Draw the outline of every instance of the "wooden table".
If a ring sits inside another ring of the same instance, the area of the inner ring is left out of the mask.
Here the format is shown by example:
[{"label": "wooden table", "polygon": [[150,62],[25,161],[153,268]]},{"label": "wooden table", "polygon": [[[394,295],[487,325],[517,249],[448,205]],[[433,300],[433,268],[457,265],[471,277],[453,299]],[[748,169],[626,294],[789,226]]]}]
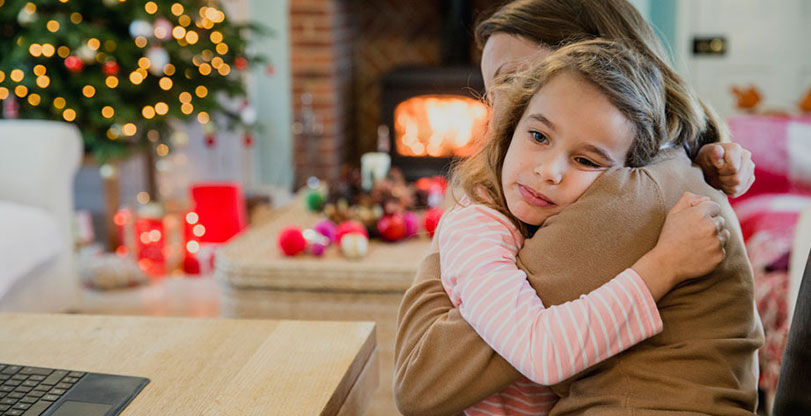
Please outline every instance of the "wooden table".
[{"label": "wooden table", "polygon": [[323,218],[319,215],[306,212],[300,197],[266,224],[248,230],[222,247],[217,253],[215,276],[222,286],[221,313],[224,317],[237,318],[330,320],[372,320],[376,321],[380,364],[380,384],[369,408],[369,414],[378,415],[398,414],[392,391],[396,316],[402,297],[413,281],[419,263],[429,249],[432,240],[425,234],[395,244],[371,240],[368,254],[362,259],[346,259],[334,245],[320,259],[306,254],[290,258],[280,254],[277,244],[277,235],[282,228],[293,225],[307,228]]},{"label": "wooden table", "polygon": [[374,322],[273,321],[267,320],[226,320],[73,315],[0,314],[0,362],[145,377],[152,380],[121,414],[126,416],[145,415],[204,415],[208,416],[249,415],[348,415],[362,414],[378,384],[378,367]]}]

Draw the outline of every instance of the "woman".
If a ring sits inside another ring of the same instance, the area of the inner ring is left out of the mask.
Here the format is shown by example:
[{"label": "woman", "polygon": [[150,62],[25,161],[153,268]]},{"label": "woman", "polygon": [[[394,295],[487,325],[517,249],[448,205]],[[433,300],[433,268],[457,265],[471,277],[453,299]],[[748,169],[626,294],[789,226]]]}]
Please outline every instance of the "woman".
[{"label": "woman", "polygon": [[[588,373],[569,384],[558,386],[556,391],[564,396],[555,411],[578,413],[598,406],[608,413],[625,414],[631,409],[644,415],[644,409],[740,414],[754,411],[755,395],[754,353],[762,339],[752,303],[751,275],[736,220],[726,201],[714,195],[724,208],[724,215],[733,232],[727,259],[716,271],[692,284],[676,289],[659,304],[666,330],[662,335],[601,366],[601,378]],[[543,231],[527,242],[520,261],[536,290],[549,296],[542,296],[545,305],[564,303],[600,285],[603,281],[580,279],[599,268],[608,279],[654,246],[666,211],[684,190],[713,195],[678,145],[648,169],[624,170],[600,180],[584,195],[580,214],[575,207],[550,221]],[[725,135],[725,130],[664,62],[657,38],[635,9],[625,1],[565,1],[521,0],[508,4],[478,26],[477,38],[484,47],[482,67],[487,86],[533,59],[538,59],[566,41],[599,37],[623,40],[657,61],[667,78],[668,138],[672,144],[702,143],[702,139]],[[431,253],[423,262],[414,285],[405,295],[398,320],[395,392],[403,413],[446,414],[458,412],[517,380],[518,373],[484,344],[451,305],[439,282],[438,257]],[[697,144],[687,151],[706,167],[722,150],[724,162],[719,170],[704,168],[708,183],[728,183],[727,191],[733,195],[741,193],[752,183],[751,166],[747,152],[733,145],[707,146],[696,152]],[[687,329],[679,323],[690,319],[690,313],[700,314],[701,327]],[[568,238],[574,225],[586,237],[576,243]],[[708,126],[700,131],[686,127],[697,123]],[[661,351],[678,351],[672,356],[662,356]],[[604,230],[602,238],[591,231],[596,229]],[[636,363],[628,368],[623,361]]]}]

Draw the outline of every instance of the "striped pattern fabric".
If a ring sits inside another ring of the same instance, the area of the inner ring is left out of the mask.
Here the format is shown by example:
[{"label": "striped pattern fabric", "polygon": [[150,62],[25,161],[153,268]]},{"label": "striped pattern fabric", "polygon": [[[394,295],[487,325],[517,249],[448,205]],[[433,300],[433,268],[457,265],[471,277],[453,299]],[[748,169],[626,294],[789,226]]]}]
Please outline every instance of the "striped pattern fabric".
[{"label": "striped pattern fabric", "polygon": [[662,331],[662,323],[655,303],[639,274],[628,268],[602,287],[574,301],[546,309],[528,281],[525,273],[516,266],[516,257],[524,239],[507,217],[492,209],[476,203],[453,209],[443,216],[439,240],[440,262],[443,285],[451,300],[465,319],[489,345],[526,377],[467,410],[467,415],[546,415],[558,398],[546,386],[557,383]]}]

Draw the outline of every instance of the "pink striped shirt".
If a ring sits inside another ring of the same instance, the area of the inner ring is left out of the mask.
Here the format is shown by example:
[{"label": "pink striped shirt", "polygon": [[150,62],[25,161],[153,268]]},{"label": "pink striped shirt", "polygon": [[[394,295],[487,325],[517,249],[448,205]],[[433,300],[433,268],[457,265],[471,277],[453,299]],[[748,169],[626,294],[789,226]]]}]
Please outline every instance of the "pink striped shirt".
[{"label": "pink striped shirt", "polygon": [[467,410],[467,415],[546,415],[558,398],[546,386],[555,384],[660,332],[662,324],[655,302],[645,284],[636,272],[629,268],[599,288],[577,300],[546,308],[528,281],[525,273],[516,266],[517,252],[523,244],[523,238],[509,219],[499,212],[478,203],[450,210],[443,216],[439,244],[442,283],[451,300],[465,319],[490,346],[526,377]]}]

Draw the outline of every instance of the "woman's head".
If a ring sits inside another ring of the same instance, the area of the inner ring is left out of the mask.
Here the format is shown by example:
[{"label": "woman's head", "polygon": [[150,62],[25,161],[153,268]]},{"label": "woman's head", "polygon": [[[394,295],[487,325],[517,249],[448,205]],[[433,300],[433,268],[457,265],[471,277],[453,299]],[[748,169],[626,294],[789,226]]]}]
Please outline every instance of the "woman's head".
[{"label": "woman's head", "polygon": [[665,81],[668,120],[667,142],[677,145],[687,145],[693,157],[701,145],[726,139],[728,134],[725,126],[709,108],[696,98],[692,91],[669,65],[664,48],[650,26],[628,0],[514,0],[504,5],[489,17],[479,22],[476,29],[476,40],[483,49],[482,68],[486,86],[491,87],[499,77],[536,59],[541,59],[553,50],[572,42],[589,39],[601,38],[625,43],[653,61],[662,73]]},{"label": "woman's head", "polygon": [[525,230],[521,223],[539,226],[544,220],[578,199],[603,172],[612,167],[626,165],[635,166],[644,165],[656,154],[665,137],[666,125],[663,77],[653,62],[619,43],[597,39],[571,44],[556,51],[539,64],[516,74],[508,81],[498,85],[499,104],[495,107],[486,143],[480,151],[457,167],[454,177],[460,187],[477,202],[487,204],[517,220],[517,225]]}]

